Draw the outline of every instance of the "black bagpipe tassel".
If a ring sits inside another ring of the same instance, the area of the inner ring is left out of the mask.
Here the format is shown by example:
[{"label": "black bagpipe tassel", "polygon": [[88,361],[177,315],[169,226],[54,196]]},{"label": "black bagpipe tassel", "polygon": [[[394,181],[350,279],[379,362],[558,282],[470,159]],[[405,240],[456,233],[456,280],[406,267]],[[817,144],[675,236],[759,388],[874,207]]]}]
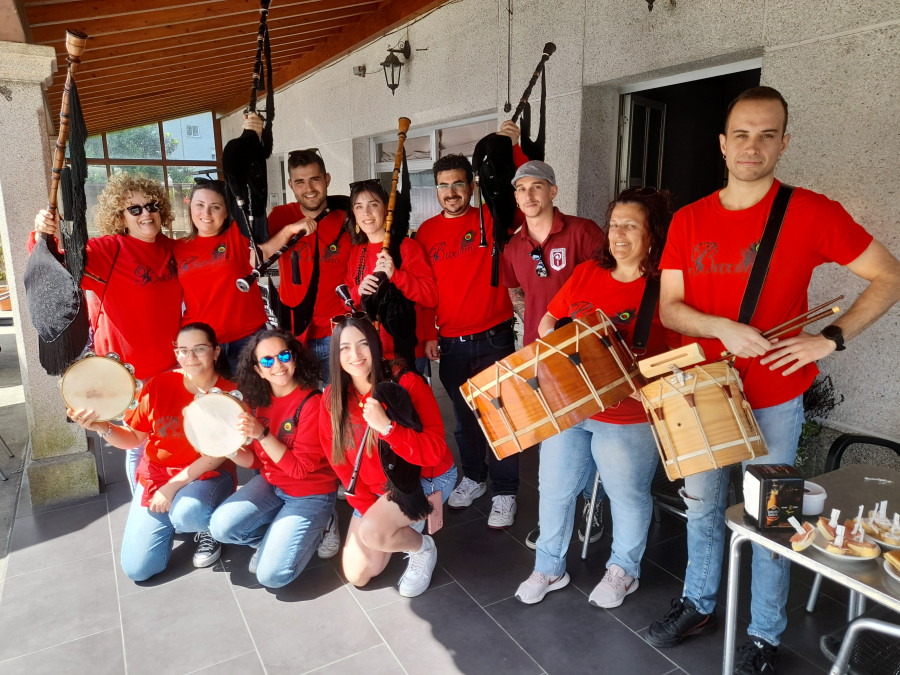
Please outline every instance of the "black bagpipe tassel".
[{"label": "black bagpipe tassel", "polygon": [[297,250],[294,250],[291,254],[291,265],[292,281],[294,285],[298,285],[302,284],[299,264],[299,254]]}]

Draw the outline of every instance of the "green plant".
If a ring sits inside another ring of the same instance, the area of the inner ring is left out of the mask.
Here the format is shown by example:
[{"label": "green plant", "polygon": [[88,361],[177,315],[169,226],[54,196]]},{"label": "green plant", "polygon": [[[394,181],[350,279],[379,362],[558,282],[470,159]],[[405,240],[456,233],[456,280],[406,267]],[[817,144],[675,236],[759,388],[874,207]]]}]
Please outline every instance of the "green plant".
[{"label": "green plant", "polygon": [[5,258],[4,257],[2,245],[0,245],[0,281],[5,282],[6,280]]},{"label": "green plant", "polygon": [[844,401],[844,396],[840,394],[836,395],[831,377],[827,375],[819,375],[803,396],[804,414],[805,419],[802,426],[795,462],[796,468],[802,468],[809,457],[809,452],[823,427],[820,420],[826,419],[833,409]]}]

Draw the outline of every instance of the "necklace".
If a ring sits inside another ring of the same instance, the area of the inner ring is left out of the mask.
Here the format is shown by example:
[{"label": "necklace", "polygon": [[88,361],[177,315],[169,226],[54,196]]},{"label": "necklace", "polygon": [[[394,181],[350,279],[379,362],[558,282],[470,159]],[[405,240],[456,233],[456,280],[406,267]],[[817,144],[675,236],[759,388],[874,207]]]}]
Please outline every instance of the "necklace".
[{"label": "necklace", "polygon": [[363,247],[360,257],[356,274],[356,285],[358,286],[361,282],[364,275],[366,265],[368,242],[366,242]]}]

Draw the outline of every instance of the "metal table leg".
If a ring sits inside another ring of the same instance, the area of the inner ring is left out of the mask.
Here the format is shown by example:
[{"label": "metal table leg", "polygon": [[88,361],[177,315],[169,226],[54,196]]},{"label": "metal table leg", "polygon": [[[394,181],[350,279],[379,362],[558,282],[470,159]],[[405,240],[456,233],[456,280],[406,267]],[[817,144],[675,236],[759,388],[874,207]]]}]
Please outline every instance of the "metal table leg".
[{"label": "metal table leg", "polygon": [[734,664],[734,655],[736,632],[738,594],[740,575],[741,545],[748,539],[734,531],[730,545],[729,569],[726,602],[726,630],[723,657],[723,675],[732,675]]},{"label": "metal table leg", "polygon": [[853,647],[860,633],[864,630],[869,630],[895,637],[900,639],[900,626],[890,623],[870,618],[860,618],[853,621],[846,633],[834,663],[828,675],[841,675],[847,671]]}]

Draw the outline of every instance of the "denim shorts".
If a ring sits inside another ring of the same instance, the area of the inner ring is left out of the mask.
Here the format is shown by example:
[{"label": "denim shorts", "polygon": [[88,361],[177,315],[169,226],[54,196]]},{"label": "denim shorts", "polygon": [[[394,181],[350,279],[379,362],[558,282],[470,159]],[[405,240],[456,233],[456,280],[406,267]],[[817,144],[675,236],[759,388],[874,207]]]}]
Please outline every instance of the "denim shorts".
[{"label": "denim shorts", "polygon": [[[446,502],[450,494],[455,487],[458,475],[455,464],[449,470],[442,474],[433,478],[429,478],[421,477],[420,481],[426,497],[439,489],[442,493],[442,502]],[[361,519],[363,515],[358,509],[354,509],[352,516]]]}]

